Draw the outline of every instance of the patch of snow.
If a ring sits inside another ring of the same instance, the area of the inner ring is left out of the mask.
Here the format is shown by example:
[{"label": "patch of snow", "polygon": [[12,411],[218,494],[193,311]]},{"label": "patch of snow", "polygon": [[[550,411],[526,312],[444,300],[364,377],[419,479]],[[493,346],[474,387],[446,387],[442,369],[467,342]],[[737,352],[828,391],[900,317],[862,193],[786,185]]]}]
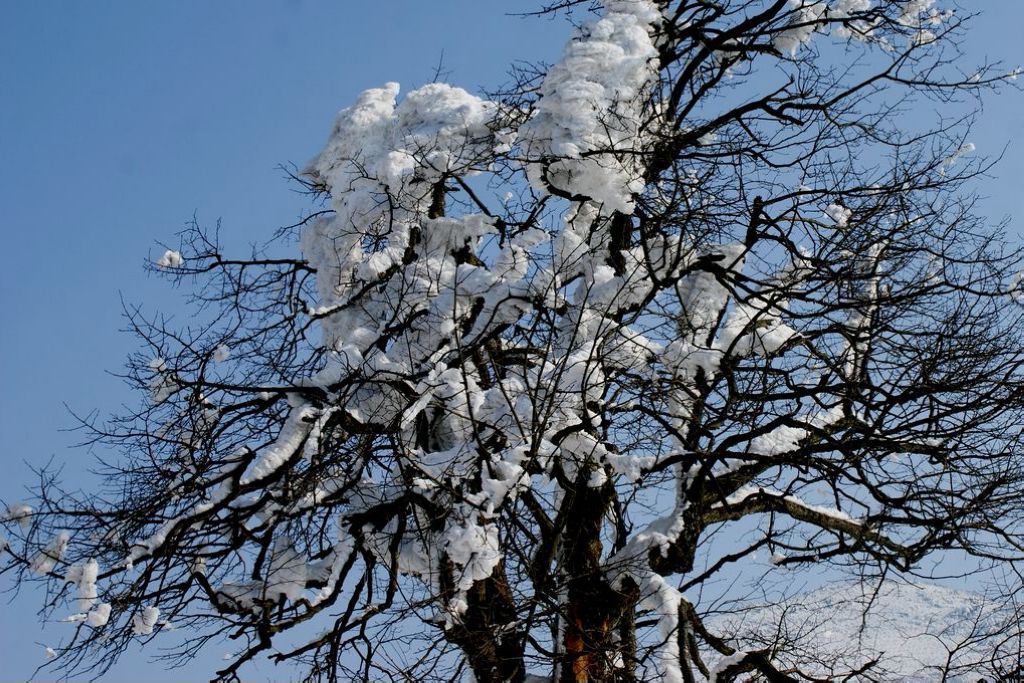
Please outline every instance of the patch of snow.
[{"label": "patch of snow", "polygon": [[825,210],[826,215],[834,221],[837,227],[843,228],[847,226],[848,222],[852,215],[852,210],[839,204],[830,204]]},{"label": "patch of snow", "polygon": [[790,4],[795,10],[790,27],[776,34],[773,43],[776,49],[783,53],[794,57],[801,47],[810,42],[813,35],[827,11],[827,6],[825,2],[813,2],[809,0],[790,0]]},{"label": "patch of snow", "polygon": [[62,559],[71,537],[69,532],[65,531],[61,531],[33,558],[30,564],[30,570],[37,575],[43,575],[49,573],[54,570],[56,563]]},{"label": "patch of snow", "polygon": [[876,656],[881,658],[877,667],[869,670],[873,680],[898,680],[904,683],[927,683],[938,680],[952,650],[952,675],[944,680],[962,683],[973,683],[985,676],[979,672],[992,655],[1002,630],[1002,606],[979,595],[932,585],[914,585],[886,580],[875,594],[873,585],[854,583],[819,589],[772,605],[757,606],[732,614],[712,617],[705,622],[715,633],[747,650],[768,647],[777,637],[795,639],[795,645],[779,653],[776,661],[781,667],[799,666],[810,675],[829,675],[819,662],[835,664],[838,668],[857,668]]},{"label": "patch of snow", "polygon": [[549,70],[541,86],[535,114],[519,131],[520,143],[527,158],[531,184],[540,191],[547,191],[549,186],[572,195],[585,197],[605,206],[606,211],[633,212],[633,195],[643,187],[643,171],[633,151],[639,148],[637,123],[641,95],[647,91],[655,77],[657,51],[651,36],[652,28],[661,18],[655,4],[646,0],[621,0],[607,3],[605,16],[583,26],[566,48],[562,59]]},{"label": "patch of snow", "polygon": [[33,512],[33,508],[29,505],[25,503],[15,503],[8,506],[6,513],[2,521],[9,522],[17,522],[24,530],[31,526]]},{"label": "patch of snow", "polygon": [[230,358],[231,352],[230,348],[224,344],[219,344],[214,350],[212,356],[213,360],[218,363],[227,361]]},{"label": "patch of snow", "polygon": [[173,250],[168,250],[157,260],[156,265],[161,268],[168,269],[173,269],[181,267],[184,263],[184,259],[180,252]]},{"label": "patch of snow", "polygon": [[96,583],[99,571],[99,566],[96,560],[91,558],[84,563],[73,565],[66,571],[65,580],[76,585],[78,598],[78,609],[84,612],[89,610],[94,604],[98,594]]},{"label": "patch of snow", "polygon": [[99,604],[87,614],[87,624],[94,628],[100,628],[108,623],[111,612],[111,604],[104,602]]},{"label": "patch of snow", "polygon": [[146,606],[140,611],[134,614],[132,619],[133,633],[142,636],[151,635],[159,619],[160,611],[158,607],[152,606]]}]

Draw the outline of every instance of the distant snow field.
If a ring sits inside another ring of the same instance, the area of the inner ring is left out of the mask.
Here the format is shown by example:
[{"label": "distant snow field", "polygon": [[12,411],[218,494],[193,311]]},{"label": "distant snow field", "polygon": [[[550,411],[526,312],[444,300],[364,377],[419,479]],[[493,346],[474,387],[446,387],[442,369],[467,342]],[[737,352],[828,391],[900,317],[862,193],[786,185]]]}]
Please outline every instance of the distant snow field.
[{"label": "distant snow field", "polygon": [[[1019,661],[1022,643],[1003,635],[1014,617],[1011,608],[978,594],[931,585],[913,585],[891,581],[879,585],[853,583],[820,589],[773,605],[755,606],[741,613],[715,615],[707,620],[711,628],[734,637],[728,642],[739,649],[754,650],[789,640],[789,653],[779,655],[780,669],[798,665],[806,674],[826,676],[857,670],[877,657],[879,662],[852,680],[880,681],[974,683],[993,680],[994,667],[1010,672]],[[821,663],[829,661],[831,669]]]}]

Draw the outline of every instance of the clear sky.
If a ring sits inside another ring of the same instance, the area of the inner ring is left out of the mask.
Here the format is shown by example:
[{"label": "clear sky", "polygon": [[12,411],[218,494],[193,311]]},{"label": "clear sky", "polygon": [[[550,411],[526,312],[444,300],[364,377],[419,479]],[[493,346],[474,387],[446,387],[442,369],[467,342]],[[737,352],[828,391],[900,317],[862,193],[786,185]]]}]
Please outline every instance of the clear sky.
[{"label": "clear sky", "polygon": [[[146,256],[162,253],[156,242],[176,243],[175,234],[194,212],[204,224],[222,219],[226,244],[244,252],[248,243],[264,241],[278,226],[290,223],[307,205],[284,180],[277,164],[307,162],[324,142],[336,110],[351,103],[360,90],[397,79],[407,89],[431,80],[442,53],[448,81],[472,90],[500,85],[512,60],[554,60],[569,32],[565,23],[507,16],[540,5],[529,0],[234,0],[161,2],[20,0],[0,4],[0,272],[0,500],[19,500],[33,479],[27,465],[52,458],[65,466],[65,479],[88,486],[88,451],[69,449],[81,436],[61,430],[74,424],[64,404],[76,411],[108,413],[137,400],[108,372],[119,370],[134,341],[121,332],[121,297],[144,308],[186,315],[177,292],[142,271]],[[1011,144],[995,179],[979,188],[990,198],[982,205],[991,217],[1018,216],[1010,231],[1020,236],[1024,218],[1024,95],[1010,92],[987,103],[974,141],[980,153],[997,154]],[[29,590],[0,606],[0,680],[25,680],[44,659],[44,644],[56,644],[68,625],[40,623],[35,614],[42,597]],[[1011,67],[1023,62],[1024,0],[962,0],[963,7],[985,10],[966,46],[968,56],[1001,58]],[[106,680],[201,681],[231,647],[226,644],[192,666],[163,672],[138,654],[128,657]],[[282,680],[284,672],[262,666],[254,680]]]}]

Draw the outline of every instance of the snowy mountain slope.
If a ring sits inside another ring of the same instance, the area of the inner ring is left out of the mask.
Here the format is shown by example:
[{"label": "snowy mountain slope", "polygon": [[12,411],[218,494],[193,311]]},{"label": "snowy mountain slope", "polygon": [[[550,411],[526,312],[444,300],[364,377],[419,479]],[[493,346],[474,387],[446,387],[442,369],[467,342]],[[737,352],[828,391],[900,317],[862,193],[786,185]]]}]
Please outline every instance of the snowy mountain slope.
[{"label": "snowy mountain slope", "polygon": [[874,658],[879,662],[853,680],[873,681],[954,681],[963,683],[994,679],[993,656],[1001,671],[1013,670],[1010,661],[1018,661],[1020,642],[1013,636],[1015,622],[1009,607],[973,593],[936,586],[886,582],[881,585],[849,584],[824,588],[772,605],[754,607],[739,614],[717,615],[708,619],[708,626],[731,636],[729,643],[740,649],[751,650],[785,643],[787,652],[777,657],[785,666],[798,666],[809,674],[827,675],[858,670]]}]

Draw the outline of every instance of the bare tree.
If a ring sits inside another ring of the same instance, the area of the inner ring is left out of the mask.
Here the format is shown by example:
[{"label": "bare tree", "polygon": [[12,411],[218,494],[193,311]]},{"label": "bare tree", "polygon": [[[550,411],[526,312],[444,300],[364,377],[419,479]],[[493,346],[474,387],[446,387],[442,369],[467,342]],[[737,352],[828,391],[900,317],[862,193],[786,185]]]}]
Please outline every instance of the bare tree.
[{"label": "bare tree", "polygon": [[[828,564],[871,576],[914,573],[936,552],[959,551],[1012,574],[1022,555],[1024,360],[1020,250],[975,212],[972,183],[989,168],[967,139],[979,95],[1015,78],[997,63],[967,70],[957,44],[970,17],[928,0],[610,0],[600,8],[575,0],[543,7],[545,13],[575,12],[578,27],[561,60],[549,68],[519,68],[507,87],[485,99],[437,82],[399,97],[395,83],[367,91],[339,116],[324,151],[296,177],[319,201],[306,219],[245,260],[224,255],[215,234],[196,225],[153,268],[194,286],[194,323],[181,330],[129,311],[144,350],[131,359],[127,379],[148,396],[137,412],[89,426],[96,443],[112,446],[104,491],[76,495],[44,471],[37,501],[10,508],[5,570],[15,581],[46,580],[53,611],[77,599],[74,635],[54,654],[66,671],[104,672],[134,638],[155,639],[168,622],[187,634],[175,656],[187,659],[212,639],[232,638],[238,655],[214,676],[231,681],[256,656],[300,664],[307,680],[432,680],[521,681],[538,674],[555,681],[842,680],[877,669],[876,657],[802,658],[814,630],[745,641],[707,615],[747,594],[711,590],[719,579],[757,580],[756,552],[791,570]],[[1010,632],[989,667],[1005,673]]]}]

